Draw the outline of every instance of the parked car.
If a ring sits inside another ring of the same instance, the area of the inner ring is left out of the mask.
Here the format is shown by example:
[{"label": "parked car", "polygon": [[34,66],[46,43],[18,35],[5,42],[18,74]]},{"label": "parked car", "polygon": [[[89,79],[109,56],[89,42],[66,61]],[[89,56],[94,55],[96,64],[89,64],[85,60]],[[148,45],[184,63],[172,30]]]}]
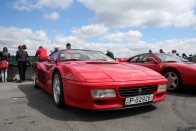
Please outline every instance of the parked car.
[{"label": "parked car", "polygon": [[36,62],[34,66],[34,79],[33,83],[35,88],[39,88],[40,87],[52,95],[53,95],[55,104],[59,107],[66,105],[68,105],[80,108],[96,110],[103,110],[123,108],[129,108],[137,106],[141,106],[151,104],[165,99],[166,90],[168,81],[163,76],[156,72],[147,68],[134,65],[128,65],[122,64],[114,60],[102,53],[98,51],[86,50],[80,50],[75,49],[71,50],[61,50],[52,54],[51,58],[47,56],[42,58],[43,62]]},{"label": "parked car", "polygon": [[195,62],[196,64],[196,56],[192,56],[184,58],[191,62]]},{"label": "parked car", "polygon": [[168,84],[168,90],[173,92],[181,90],[183,87],[188,86],[195,86],[196,84],[196,63],[188,62],[188,60],[181,58],[181,57],[170,54],[162,53],[143,53],[145,54],[141,54],[134,56],[120,62],[125,62],[128,64],[134,64],[147,67],[158,72],[167,78],[169,83]]}]

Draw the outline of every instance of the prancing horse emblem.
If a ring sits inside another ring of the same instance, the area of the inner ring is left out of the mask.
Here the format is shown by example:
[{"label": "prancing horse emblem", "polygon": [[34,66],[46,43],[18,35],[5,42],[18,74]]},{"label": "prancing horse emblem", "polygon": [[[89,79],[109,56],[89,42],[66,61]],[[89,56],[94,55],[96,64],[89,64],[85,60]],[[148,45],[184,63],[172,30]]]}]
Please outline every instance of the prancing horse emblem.
[{"label": "prancing horse emblem", "polygon": [[139,94],[143,93],[142,92],[141,88],[139,88]]}]

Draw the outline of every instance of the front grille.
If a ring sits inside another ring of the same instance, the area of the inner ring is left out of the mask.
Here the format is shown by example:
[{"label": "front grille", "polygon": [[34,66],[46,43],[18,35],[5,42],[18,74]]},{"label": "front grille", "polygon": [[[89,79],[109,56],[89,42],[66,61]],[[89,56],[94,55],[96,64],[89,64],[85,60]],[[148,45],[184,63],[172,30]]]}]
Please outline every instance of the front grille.
[{"label": "front grille", "polygon": [[157,88],[157,86],[155,85],[151,85],[153,86],[149,86],[135,87],[121,87],[118,89],[120,96],[124,97],[128,97],[140,95],[144,95],[151,94],[155,93],[155,92]]},{"label": "front grille", "polygon": [[38,70],[38,80],[42,83],[44,84],[46,81],[45,77],[46,77],[45,73],[43,73],[45,72],[39,69]]}]

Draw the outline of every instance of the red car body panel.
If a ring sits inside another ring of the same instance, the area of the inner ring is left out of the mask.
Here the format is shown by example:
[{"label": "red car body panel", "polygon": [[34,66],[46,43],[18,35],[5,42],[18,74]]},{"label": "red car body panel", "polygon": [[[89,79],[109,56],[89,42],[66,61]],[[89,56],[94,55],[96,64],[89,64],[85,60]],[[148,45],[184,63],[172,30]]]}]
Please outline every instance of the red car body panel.
[{"label": "red car body panel", "polygon": [[[143,67],[132,65],[128,65],[116,62],[116,61],[112,62],[108,61],[107,62],[103,61],[72,61],[60,62],[58,54],[56,62],[39,62],[35,63],[35,67],[36,83],[43,89],[52,95],[53,93],[53,75],[56,71],[60,72],[62,80],[64,96],[64,104],[80,108],[97,110],[112,109],[124,108],[128,108],[131,106],[125,106],[125,99],[126,97],[119,94],[119,88],[133,88],[149,86],[156,86],[156,90],[153,94],[153,100],[151,103],[157,102],[165,99],[166,90],[158,93],[157,90],[158,85],[167,84],[167,80],[163,76],[156,72]],[[114,89],[116,92],[116,97],[112,98],[93,98],[91,94],[91,89]],[[139,105],[134,105],[137,106],[145,105],[146,103]]]},{"label": "red car body panel", "polygon": [[[125,106],[125,97],[120,96],[120,95],[118,92],[118,88],[121,87],[138,87],[143,86],[160,84],[164,84],[166,81],[163,82],[162,80],[156,81],[156,82],[153,80],[149,81],[145,81],[141,82],[142,81],[137,81],[132,84],[129,83],[131,82],[114,82],[94,83],[79,82],[69,81],[64,81],[63,84],[66,85],[66,92],[64,93],[65,97],[65,104],[70,105],[81,108],[89,109],[93,109],[98,110],[105,109],[120,108],[124,108]],[[114,98],[99,98],[93,99],[91,95],[91,90],[94,89],[103,89],[105,88],[111,88],[116,90],[117,94],[118,95]],[[159,93],[155,92],[153,102],[157,102],[165,99],[165,92]],[[74,88],[74,93],[73,91]]]},{"label": "red car body panel", "polygon": [[146,67],[158,72],[158,73],[162,74],[166,69],[171,69],[171,68],[176,70],[180,73],[182,80],[184,86],[188,85],[195,86],[196,84],[196,63],[188,62],[161,62],[156,55],[157,54],[159,53],[152,53],[156,59],[157,61],[157,63],[140,63],[130,62],[130,60],[137,56],[139,55],[137,55],[129,58],[123,61],[127,63],[125,64],[134,64]]}]

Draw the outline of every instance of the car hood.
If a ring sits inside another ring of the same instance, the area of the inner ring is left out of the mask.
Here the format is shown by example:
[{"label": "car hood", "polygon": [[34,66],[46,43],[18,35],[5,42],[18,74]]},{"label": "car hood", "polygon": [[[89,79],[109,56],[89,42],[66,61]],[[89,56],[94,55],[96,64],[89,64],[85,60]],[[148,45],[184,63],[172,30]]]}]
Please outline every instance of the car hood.
[{"label": "car hood", "polygon": [[113,81],[135,81],[146,80],[150,80],[164,78],[159,74],[154,71],[148,69],[143,67],[137,66],[137,67],[133,65],[133,66],[123,64],[108,62],[74,62],[69,64],[73,68],[83,76],[86,80],[90,80],[101,79],[104,81],[109,80],[109,79]]}]

